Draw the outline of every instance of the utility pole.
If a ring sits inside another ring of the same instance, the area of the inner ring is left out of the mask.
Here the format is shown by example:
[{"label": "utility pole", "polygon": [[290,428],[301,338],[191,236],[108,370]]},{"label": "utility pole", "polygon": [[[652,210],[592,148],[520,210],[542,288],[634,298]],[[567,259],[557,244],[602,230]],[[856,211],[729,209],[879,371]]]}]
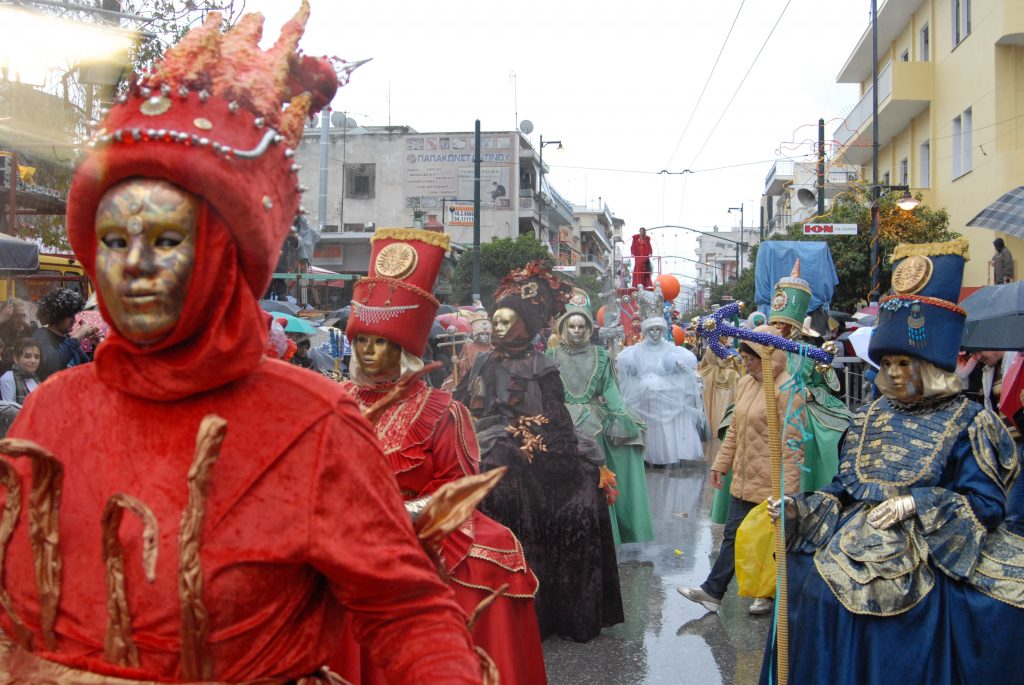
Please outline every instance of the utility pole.
[{"label": "utility pole", "polygon": [[318,230],[323,231],[327,220],[327,195],[328,173],[328,158],[330,138],[331,116],[331,109],[328,105],[321,111],[320,143],[318,205]]},{"label": "utility pole", "polygon": [[818,124],[818,153],[817,176],[817,213],[819,217],[823,215],[825,211],[825,156],[824,133],[824,119],[820,118]]},{"label": "utility pole", "polygon": [[730,214],[733,211],[739,211],[741,216],[740,227],[740,240],[736,245],[736,256],[737,262],[736,277],[737,281],[742,271],[741,257],[742,258],[741,250],[744,244],[744,207],[742,201],[739,207],[730,207],[728,210]]},{"label": "utility pole", "polygon": [[474,306],[481,301],[480,284],[480,257],[481,219],[480,215],[481,195],[480,191],[481,171],[481,159],[480,155],[481,141],[481,129],[479,118],[475,123],[474,170],[474,211],[473,234],[472,283],[472,297]]},{"label": "utility pole", "polygon": [[879,217],[878,200],[879,196],[878,173],[878,137],[879,133],[878,116],[878,43],[877,16],[877,0],[871,0],[872,52],[872,165],[873,169],[871,197],[870,260],[870,290],[868,298],[869,305],[877,305],[879,286],[878,249]]}]

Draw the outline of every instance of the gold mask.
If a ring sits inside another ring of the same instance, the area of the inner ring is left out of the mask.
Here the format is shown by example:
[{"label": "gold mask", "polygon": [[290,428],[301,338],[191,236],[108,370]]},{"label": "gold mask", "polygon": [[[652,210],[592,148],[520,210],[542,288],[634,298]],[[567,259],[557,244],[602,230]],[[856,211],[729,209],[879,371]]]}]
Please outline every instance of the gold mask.
[{"label": "gold mask", "polygon": [[402,348],[397,344],[385,338],[371,335],[358,335],[353,343],[353,352],[363,373],[373,381],[378,382],[392,380],[399,377]]},{"label": "gold mask", "polygon": [[495,338],[499,340],[503,339],[507,334],[513,325],[519,318],[518,314],[511,308],[504,307],[496,310],[492,317],[493,333]]},{"label": "gold mask", "polygon": [[128,340],[143,345],[156,344],[172,331],[182,311],[195,259],[196,234],[200,200],[194,195],[166,181],[136,178],[123,181],[109,188],[100,200],[96,216],[97,251],[96,256],[97,283],[114,326]]},{"label": "gold mask", "polygon": [[890,399],[906,405],[913,404],[922,399],[924,387],[922,376],[921,364],[919,360],[905,355],[883,355],[879,377],[884,375],[884,383],[878,384],[880,390]]}]

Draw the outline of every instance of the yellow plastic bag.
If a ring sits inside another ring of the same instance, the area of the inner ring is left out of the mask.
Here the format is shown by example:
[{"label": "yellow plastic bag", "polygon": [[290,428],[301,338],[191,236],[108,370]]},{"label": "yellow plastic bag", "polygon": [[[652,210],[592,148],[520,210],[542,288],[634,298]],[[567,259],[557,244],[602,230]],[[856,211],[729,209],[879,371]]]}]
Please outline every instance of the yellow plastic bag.
[{"label": "yellow plastic bag", "polygon": [[762,502],[752,509],[738,528],[735,543],[735,573],[739,588],[738,592],[741,596],[770,598],[775,596],[777,571],[776,561],[774,557],[774,535],[772,525],[767,510],[767,502]]}]

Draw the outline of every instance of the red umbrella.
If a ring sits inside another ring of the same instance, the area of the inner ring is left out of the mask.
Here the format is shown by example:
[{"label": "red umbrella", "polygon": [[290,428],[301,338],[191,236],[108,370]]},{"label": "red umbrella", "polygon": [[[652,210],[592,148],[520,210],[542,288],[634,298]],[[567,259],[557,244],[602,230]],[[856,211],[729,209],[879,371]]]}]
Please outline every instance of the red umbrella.
[{"label": "red umbrella", "polygon": [[455,314],[443,314],[436,317],[436,321],[447,330],[448,328],[453,327],[459,332],[468,334],[472,334],[472,328],[469,320],[462,318]]}]

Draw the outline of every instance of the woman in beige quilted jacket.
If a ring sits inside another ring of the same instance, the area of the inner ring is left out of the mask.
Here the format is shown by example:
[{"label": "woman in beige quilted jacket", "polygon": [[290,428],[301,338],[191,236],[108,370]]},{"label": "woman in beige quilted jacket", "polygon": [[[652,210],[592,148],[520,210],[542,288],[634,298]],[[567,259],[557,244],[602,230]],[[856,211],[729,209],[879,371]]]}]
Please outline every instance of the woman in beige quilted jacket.
[{"label": "woman in beige quilted jacket", "polygon": [[[791,379],[787,369],[787,355],[783,351],[745,341],[739,348],[748,372],[737,381],[732,421],[725,439],[711,468],[711,484],[717,489],[722,488],[724,475],[732,471],[730,506],[719,554],[707,579],[698,587],[677,587],[682,595],[716,613],[735,569],[734,543],[737,529],[751,509],[773,494],[768,443],[768,428],[763,385],[762,362],[771,354],[780,425],[786,427],[783,439],[783,466],[786,493],[799,493],[800,470],[803,454],[801,431],[794,425],[786,425],[785,418],[791,400],[790,391],[781,389]],[[766,614],[772,610],[772,598],[756,598],[749,608],[750,614]],[[804,399],[798,394],[791,399],[793,411],[802,406]],[[778,329],[765,325],[754,330],[779,335]]]}]

